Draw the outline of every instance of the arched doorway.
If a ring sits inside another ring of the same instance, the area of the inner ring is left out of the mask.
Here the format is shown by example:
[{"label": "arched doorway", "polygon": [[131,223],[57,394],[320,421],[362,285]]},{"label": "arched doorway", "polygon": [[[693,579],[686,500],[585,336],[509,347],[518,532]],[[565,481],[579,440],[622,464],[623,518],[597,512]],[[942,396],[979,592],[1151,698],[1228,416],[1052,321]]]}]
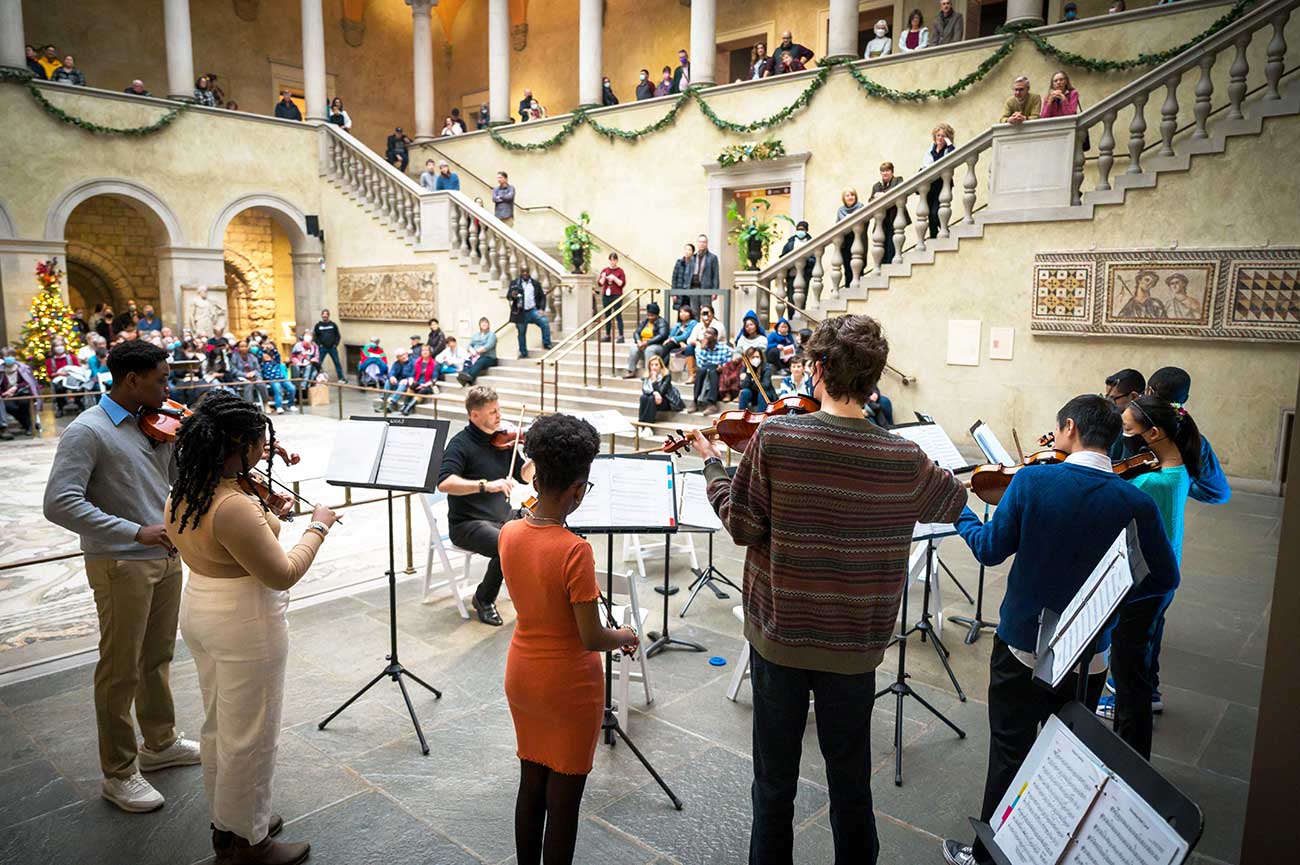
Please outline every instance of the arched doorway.
[{"label": "arched doorway", "polygon": [[63,231],[67,244],[67,278],[70,306],[90,314],[99,303],[120,314],[133,299],[141,311],[146,304],[161,310],[159,270],[157,247],[167,244],[167,235],[158,217],[146,207],[126,196],[102,194],[89,197],[77,204],[68,215]]}]

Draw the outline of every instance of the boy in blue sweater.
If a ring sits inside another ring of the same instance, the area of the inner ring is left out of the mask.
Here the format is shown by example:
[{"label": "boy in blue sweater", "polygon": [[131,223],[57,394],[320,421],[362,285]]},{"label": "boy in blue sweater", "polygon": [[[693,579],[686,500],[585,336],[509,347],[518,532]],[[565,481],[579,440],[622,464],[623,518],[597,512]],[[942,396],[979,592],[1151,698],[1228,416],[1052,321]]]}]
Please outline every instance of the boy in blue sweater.
[{"label": "boy in blue sweater", "polygon": [[[1039,616],[1044,607],[1059,612],[1069,603],[1120,532],[1135,520],[1142,554],[1151,572],[1131,594],[1132,598],[1171,592],[1179,582],[1179,571],[1159,513],[1152,498],[1112,472],[1108,449],[1121,432],[1121,417],[1103,396],[1086,395],[1074,398],[1056,414],[1055,447],[1070,454],[1063,464],[1025,467],[1015,475],[992,519],[984,524],[968,506],[957,520],[957,529],[981,564],[995,566],[1014,554],[990,662],[989,705],[990,747],[981,818],[987,822],[1030,750],[1041,725],[1074,697],[1077,674],[1069,675],[1056,692],[1050,691],[1032,680]],[[1109,641],[1100,636],[1087,687],[1088,706],[1094,710],[1103,688]],[[992,862],[987,850],[977,840],[973,848],[948,839],[943,848],[945,860],[952,865]]]}]

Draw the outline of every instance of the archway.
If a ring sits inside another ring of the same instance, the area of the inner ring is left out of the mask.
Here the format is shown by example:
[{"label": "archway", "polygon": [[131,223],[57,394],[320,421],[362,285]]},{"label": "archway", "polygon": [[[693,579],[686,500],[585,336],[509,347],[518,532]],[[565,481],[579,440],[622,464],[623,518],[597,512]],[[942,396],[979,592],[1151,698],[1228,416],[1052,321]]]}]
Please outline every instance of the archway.
[{"label": "archway", "polygon": [[272,211],[262,207],[250,207],[234,215],[227,224],[221,244],[224,257],[228,329],[238,337],[243,337],[253,330],[266,331],[285,351],[292,344],[295,319],[293,248],[292,240]]},{"label": "archway", "polygon": [[115,259],[94,245],[80,240],[72,240],[67,243],[66,264],[66,280],[68,288],[69,304],[74,310],[82,310],[87,317],[97,306],[105,305],[118,310],[125,308],[127,299],[134,297],[130,276]]},{"label": "archway", "polygon": [[120,316],[132,299],[140,310],[151,304],[162,314],[162,301],[157,248],[169,242],[166,223],[154,212],[134,198],[116,194],[100,194],[82,198],[68,213],[61,229],[67,244],[67,275],[71,305],[92,314],[96,303],[103,303]]}]

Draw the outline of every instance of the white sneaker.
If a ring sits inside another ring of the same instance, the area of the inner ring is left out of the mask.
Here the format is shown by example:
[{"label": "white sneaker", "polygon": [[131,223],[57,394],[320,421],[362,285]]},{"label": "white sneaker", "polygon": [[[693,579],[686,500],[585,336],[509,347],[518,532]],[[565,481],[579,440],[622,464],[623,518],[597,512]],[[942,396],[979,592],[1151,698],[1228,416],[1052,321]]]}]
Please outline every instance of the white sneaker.
[{"label": "white sneaker", "polygon": [[156,752],[142,746],[139,751],[138,761],[141,772],[149,772],[177,766],[198,765],[201,761],[200,746],[197,741],[185,739],[182,734],[178,734],[177,739],[168,747],[162,751]]},{"label": "white sneaker", "polygon": [[282,415],[285,413],[283,408],[282,407],[280,408],[276,408],[274,412],[278,415]]},{"label": "white sneaker", "polygon": [[104,778],[101,787],[102,796],[126,812],[141,813],[157,810],[164,805],[164,797],[137,771],[126,779]]}]

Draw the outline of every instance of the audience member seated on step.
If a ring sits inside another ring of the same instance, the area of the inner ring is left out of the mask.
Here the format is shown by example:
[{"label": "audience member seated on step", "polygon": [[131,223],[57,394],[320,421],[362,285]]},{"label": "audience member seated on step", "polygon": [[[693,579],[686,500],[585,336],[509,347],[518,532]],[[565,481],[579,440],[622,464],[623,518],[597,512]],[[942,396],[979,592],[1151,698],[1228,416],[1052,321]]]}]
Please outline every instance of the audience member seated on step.
[{"label": "audience member seated on step", "polygon": [[[940,123],[932,129],[932,144],[924,155],[920,170],[924,170],[955,150],[953,129],[948,123]],[[942,191],[943,181],[941,177],[931,183],[926,194],[928,210],[929,237],[937,238],[940,224],[939,216],[940,196]]]},{"label": "audience member seated on step", "polygon": [[20,426],[28,436],[34,435],[34,418],[41,412],[43,400],[32,400],[23,397],[39,396],[42,392],[40,386],[28,365],[18,360],[16,352],[12,347],[4,347],[3,352],[3,361],[0,367],[0,398],[4,399],[6,411],[18,421]]},{"label": "audience member seated on step", "polygon": [[655,84],[650,79],[649,71],[646,69],[641,69],[638,74],[638,83],[635,90],[636,100],[641,101],[653,98],[655,97]]},{"label": "audience member seated on step", "polygon": [[111,373],[107,364],[108,346],[107,341],[97,333],[92,333],[87,336],[89,346],[91,350],[86,359],[85,364],[89,370],[95,385],[92,389],[100,391],[106,390],[111,384]]},{"label": "audience member seated on step", "polygon": [[924,26],[924,17],[919,9],[913,9],[909,16],[907,26],[898,39],[898,47],[901,53],[908,53],[922,49],[928,46],[929,33],[928,28]]},{"label": "audience member seated on step", "polygon": [[299,109],[292,99],[292,95],[289,90],[280,90],[280,100],[276,104],[274,110],[274,115],[276,118],[300,121],[303,119]]},{"label": "audience member seated on step", "polygon": [[1042,101],[1040,117],[1045,118],[1063,116],[1072,116],[1078,114],[1080,110],[1080,93],[1073,87],[1067,72],[1059,71],[1053,74],[1051,81],[1051,87],[1046,97]]},{"label": "audience member seated on step", "polygon": [[428,322],[429,331],[426,340],[435,359],[441,351],[445,348],[449,337],[441,328],[438,318],[430,318]]},{"label": "audience member seated on step", "polygon": [[[626,274],[619,264],[619,256],[615,251],[608,254],[608,265],[597,275],[596,286],[601,293],[602,311],[620,300],[627,282]],[[617,326],[619,342],[625,341],[624,327],[621,314],[606,322],[603,333],[600,338],[602,342],[611,342],[615,325]]]},{"label": "audience member seated on step", "polygon": [[687,50],[683,48],[678,50],[678,66],[671,73],[670,93],[680,93],[686,90],[690,82],[690,62]]},{"label": "audience member seated on step", "polygon": [[782,33],[780,43],[772,53],[776,69],[774,74],[780,74],[791,71],[802,71],[815,53],[803,45],[793,42],[790,30]]},{"label": "audience member seated on step", "polygon": [[151,96],[150,91],[146,89],[141,79],[134,79],[131,83],[123,92],[130,95],[143,96]]},{"label": "audience member seated on step", "polygon": [[56,337],[52,340],[50,353],[45,359],[45,369],[52,391],[55,395],[56,417],[62,417],[66,407],[67,399],[66,395],[70,390],[65,379],[69,372],[79,366],[76,357],[67,351],[65,340],[61,337]]},{"label": "audience member seated on step", "polygon": [[240,339],[229,359],[229,375],[231,381],[239,386],[239,392],[243,399],[265,406],[269,401],[269,392],[266,384],[263,380],[259,358],[250,351],[249,340]]},{"label": "audience member seated on step", "polygon": [[309,388],[315,381],[320,372],[320,357],[319,348],[315,343],[310,331],[304,331],[299,341],[295,343],[291,350],[290,365],[295,379],[301,379],[304,390]]},{"label": "audience member seated on step", "polygon": [[642,383],[638,415],[641,422],[651,423],[655,421],[659,412],[678,412],[683,410],[685,406],[679,391],[673,384],[671,376],[661,356],[652,354],[647,361],[647,373]]},{"label": "audience member seated on step", "polygon": [[336,96],[330,103],[327,118],[329,122],[339,127],[344,131],[350,133],[352,128],[352,120],[349,114],[344,107],[343,100]]},{"label": "audience member seated on step", "polygon": [[627,371],[623,379],[632,379],[637,377],[637,368],[640,360],[656,355],[662,356],[664,349],[663,344],[667,338],[669,330],[667,324],[661,316],[659,304],[651,302],[646,305],[646,315],[638,325],[634,335],[634,341],[629,347]]},{"label": "audience member seated on step", "polygon": [[288,371],[273,341],[265,338],[261,346],[261,371],[273,398],[276,414],[283,414],[286,407],[290,410],[294,409],[297,390],[293,383],[289,380]]},{"label": "audience member seated on step", "polygon": [[[691,341],[699,325],[694,318],[692,308],[688,305],[683,305],[677,309],[678,319],[670,330],[667,338],[663,344],[663,357],[668,358],[675,356],[680,356],[684,358],[687,369],[688,378],[693,377],[693,349]],[[671,363],[666,360],[666,364],[671,368]]]},{"label": "audience member seated on step", "polygon": [[999,122],[1016,125],[1028,120],[1039,119],[1042,108],[1042,100],[1039,95],[1031,92],[1030,87],[1030,79],[1023,75],[1018,77],[1013,81],[1012,94],[1005,102]]},{"label": "audience member seated on step", "polygon": [[619,100],[612,90],[610,79],[606,77],[602,82],[602,106],[610,106],[619,104]]},{"label": "audience member seated on step", "polygon": [[[856,188],[850,186],[842,189],[841,204],[836,213],[835,223],[841,222],[865,206],[860,200]],[[842,273],[842,288],[847,288],[851,278],[851,260],[853,241],[853,233],[848,231],[841,241],[840,250],[843,264]],[[864,249],[867,245],[866,238],[870,237],[869,227],[864,227]]]},{"label": "audience member seated on step", "polygon": [[[453,190],[460,191],[460,179],[458,173],[452,171],[448,162],[444,160],[439,163],[437,174],[432,176],[428,170],[421,176],[421,182],[423,186],[434,191]],[[425,182],[426,175],[430,178],[432,186]],[[432,160],[428,160],[427,167],[432,168]]]},{"label": "audience member seated on step", "polygon": [[454,120],[451,116],[447,116],[444,121],[444,125],[439,133],[439,137],[455,137],[462,134],[460,128],[456,124]]},{"label": "audience member seated on step", "polygon": [[464,365],[466,357],[464,352],[459,347],[457,338],[453,336],[447,336],[444,348],[434,357],[438,364],[437,376],[440,381],[446,375],[459,375]]},{"label": "audience member seated on step", "polygon": [[768,345],[768,336],[761,326],[754,310],[748,310],[743,314],[741,329],[734,341],[734,345],[738,352],[745,352],[751,348],[756,347],[765,352]]},{"label": "audience member seated on step", "polygon": [[401,126],[395,128],[395,132],[387,137],[385,158],[388,162],[398,168],[404,174],[409,163],[409,147],[413,142],[404,132]]},{"label": "audience member seated on step", "polygon": [[674,308],[691,303],[691,298],[686,292],[691,288],[695,262],[696,250],[694,244],[686,243],[683,249],[683,255],[675,261],[670,283]]},{"label": "audience member seated on step", "polygon": [[483,317],[478,322],[479,332],[471,338],[469,354],[461,371],[457,376],[458,382],[468,387],[474,384],[478,376],[489,368],[497,365],[497,336],[491,329],[489,318]]},{"label": "audience member seated on step", "polygon": [[75,65],[73,55],[65,55],[62,63],[52,74],[50,78],[51,82],[78,86],[86,86],[86,80],[82,72]]},{"label": "audience member seated on step", "polygon": [[864,407],[864,417],[884,429],[890,429],[894,424],[891,399],[880,393],[878,386],[873,388],[867,402]]},{"label": "audience member seated on step", "polygon": [[499,171],[496,176],[497,184],[492,191],[492,198],[494,205],[494,217],[508,225],[513,225],[516,190],[509,182],[508,175],[506,171]]},{"label": "audience member seated on step", "polygon": [[381,410],[386,399],[389,411],[396,410],[399,396],[406,392],[414,371],[415,360],[407,348],[397,350],[395,362],[389,367],[387,378],[383,386],[384,394],[376,405],[376,412]]},{"label": "audience member seated on step", "polygon": [[409,415],[413,411],[421,396],[436,395],[440,393],[437,383],[439,372],[438,362],[425,344],[420,349],[418,358],[414,362],[412,374],[405,389],[406,396],[400,412],[404,415]]},{"label": "audience member seated on step", "polygon": [[172,351],[169,380],[170,387],[169,397],[188,406],[192,405],[208,391],[201,387],[204,362],[204,355],[193,339],[185,339]]},{"label": "audience member seated on step", "polygon": [[[893,263],[895,256],[895,242],[894,233],[896,229],[895,223],[898,216],[898,206],[892,206],[876,217],[877,221],[883,220],[884,236],[884,263]],[[868,202],[886,193],[903,179],[895,175],[893,162],[886,161],[880,164],[880,180],[874,184]],[[903,213],[904,230],[911,223],[910,215],[904,206]],[[868,269],[864,265],[864,271]]]},{"label": "audience member seated on step", "polygon": [[873,29],[874,37],[867,42],[863,55],[863,59],[874,59],[878,57],[891,55],[892,51],[892,41],[888,22],[882,19],[876,22]]},{"label": "audience member seated on step", "polygon": [[751,50],[750,75],[748,80],[757,80],[775,75],[775,65],[774,58],[767,53],[765,43],[757,42]]},{"label": "audience member seated on step", "polygon": [[195,82],[192,101],[196,105],[207,107],[216,108],[218,104],[216,96],[210,86],[209,78],[205,75],[201,75]]},{"label": "audience member seated on step", "polygon": [[703,328],[704,342],[695,350],[696,372],[694,384],[692,413],[702,412],[707,415],[717,414],[719,397],[719,368],[736,356],[736,351],[730,346],[720,340],[718,330],[712,326]]},{"label": "audience member seated on step", "polygon": [[63,64],[61,55],[59,55],[57,47],[51,44],[46,44],[41,50],[40,56],[36,59],[44,71],[44,77],[48,80],[52,79],[53,75]]},{"label": "audience member seated on step", "polygon": [[705,329],[712,327],[717,334],[720,342],[726,342],[726,329],[722,322],[715,317],[711,305],[705,304],[700,307],[697,325],[688,339],[686,348],[682,351],[689,349],[692,356],[703,346],[706,340]]},{"label": "audience member seated on step", "polygon": [[782,381],[776,395],[778,398],[793,395],[812,396],[812,388],[811,377],[806,374],[804,357],[797,356],[791,359],[789,366],[789,372]]},{"label": "audience member seated on step", "polygon": [[510,306],[510,321],[516,326],[518,343],[518,358],[528,358],[527,343],[527,330],[529,323],[538,326],[541,332],[543,349],[548,350],[552,348],[549,320],[545,313],[546,295],[540,283],[532,278],[527,260],[522,260],[519,265],[520,274],[510,285],[506,298]]},{"label": "audience member seated on step", "polygon": [[26,67],[32,74],[35,80],[48,80],[46,72],[40,61],[40,53],[30,44],[25,45]]},{"label": "audience member seated on step", "polygon": [[962,14],[954,11],[952,0],[940,0],[939,6],[940,12],[935,22],[930,45],[937,46],[959,42],[964,39],[964,22]]},{"label": "audience member seated on step", "polygon": [[773,366],[774,373],[784,373],[797,352],[795,341],[788,319],[781,317],[767,336],[767,344],[765,350],[765,361]]},{"label": "audience member seated on step", "polygon": [[[763,350],[757,347],[746,349],[744,355],[748,363],[741,366],[739,376],[740,382],[739,405],[740,410],[749,409],[762,412],[768,406],[767,396],[773,394],[772,381],[772,368],[765,360]],[[756,379],[751,369],[757,373]]]},{"label": "audience member seated on step", "polygon": [[412,358],[418,357],[420,348],[423,344],[423,338],[418,334],[412,334],[409,338],[409,342],[408,349]]},{"label": "audience member seated on step", "polygon": [[667,96],[674,92],[672,88],[673,86],[674,73],[670,66],[663,66],[661,73],[661,78],[654,91],[654,97],[660,97]]}]

